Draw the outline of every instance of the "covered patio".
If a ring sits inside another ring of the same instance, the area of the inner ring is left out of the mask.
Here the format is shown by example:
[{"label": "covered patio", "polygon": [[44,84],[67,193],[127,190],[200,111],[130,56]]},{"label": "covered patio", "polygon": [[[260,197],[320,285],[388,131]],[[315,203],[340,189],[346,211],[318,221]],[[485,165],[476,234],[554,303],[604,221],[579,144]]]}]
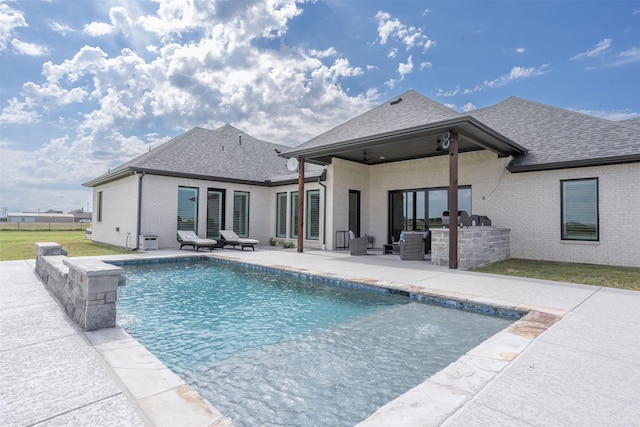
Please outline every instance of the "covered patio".
[{"label": "covered patio", "polygon": [[[303,195],[305,163],[324,165],[338,175],[337,169],[346,162],[367,167],[408,162],[419,159],[434,158],[448,156],[447,187],[448,194],[447,211],[459,212],[459,154],[487,151],[501,158],[525,155],[527,150],[471,116],[459,114],[410,90],[401,97],[384,104],[334,128],[281,155],[297,159],[299,174],[299,193]],[[446,230],[447,237],[446,262],[451,269],[458,269],[459,249],[458,227],[452,227]],[[357,204],[358,212],[354,215],[350,199],[348,208],[350,212],[340,211],[345,208],[335,201],[327,201],[334,207],[329,216],[349,215],[349,230],[360,225],[359,199]],[[387,217],[388,231],[374,230],[387,237],[386,245],[398,235],[391,212]],[[299,231],[297,236],[303,236],[304,203],[298,205]],[[339,229],[333,220],[325,232],[334,235]],[[443,171],[423,170],[424,175],[443,174]],[[298,249],[301,253],[304,249],[304,240],[299,237]],[[352,193],[359,197],[359,192],[349,189],[351,198]],[[407,214],[402,219],[405,229]],[[443,260],[442,254],[438,254],[439,263]],[[332,197],[338,197],[334,187]],[[378,206],[385,201],[375,200]],[[408,230],[421,230],[415,227]]]}]

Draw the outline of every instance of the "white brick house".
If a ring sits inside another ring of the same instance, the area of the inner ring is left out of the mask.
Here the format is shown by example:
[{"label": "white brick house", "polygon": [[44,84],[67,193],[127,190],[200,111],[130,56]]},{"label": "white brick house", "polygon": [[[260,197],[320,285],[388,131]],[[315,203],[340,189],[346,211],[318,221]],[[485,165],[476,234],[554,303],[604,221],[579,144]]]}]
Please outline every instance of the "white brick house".
[{"label": "white brick house", "polygon": [[[114,245],[136,247],[138,234],[158,234],[159,247],[178,247],[174,236],[178,225],[179,191],[188,191],[197,196],[197,220],[188,223],[201,236],[215,237],[216,229],[243,226],[238,216],[244,201],[248,201],[246,224],[248,234],[264,243],[271,237],[295,240],[293,197],[298,193],[297,174],[286,170],[286,159],[293,157],[305,160],[305,247],[334,249],[343,246],[344,232],[350,229],[373,237],[376,248],[391,241],[400,228],[412,230],[438,226],[443,211],[448,209],[449,154],[438,141],[444,131],[455,132],[458,136],[458,209],[490,218],[493,226],[510,228],[511,257],[518,258],[640,267],[640,140],[640,119],[621,122],[613,122],[516,98],[463,115],[411,91],[292,149],[260,141],[229,126],[212,131],[197,128],[83,185],[94,187],[93,239]],[[211,207],[218,209],[216,195],[224,198],[223,227],[211,223]]]}]

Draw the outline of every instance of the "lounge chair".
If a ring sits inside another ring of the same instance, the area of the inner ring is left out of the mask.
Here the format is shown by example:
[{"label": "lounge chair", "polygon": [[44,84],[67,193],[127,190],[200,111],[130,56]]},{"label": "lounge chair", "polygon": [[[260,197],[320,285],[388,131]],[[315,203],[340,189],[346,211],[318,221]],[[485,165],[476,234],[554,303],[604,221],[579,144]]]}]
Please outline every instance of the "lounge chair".
[{"label": "lounge chair", "polygon": [[246,247],[250,247],[255,251],[255,245],[259,243],[259,241],[255,239],[245,238],[240,238],[234,231],[230,230],[220,230],[220,234],[222,238],[223,247],[229,245],[233,246],[235,249],[235,246],[240,246],[242,251]]},{"label": "lounge chair", "polygon": [[195,250],[197,252],[199,248],[208,248],[211,252],[218,243],[215,239],[207,239],[199,238],[193,231],[179,230],[177,232],[177,239],[180,244],[180,251],[183,246],[192,246]]},{"label": "lounge chair", "polygon": [[367,236],[360,237],[356,237],[354,231],[349,231],[349,241],[350,255],[367,255],[368,240]]}]

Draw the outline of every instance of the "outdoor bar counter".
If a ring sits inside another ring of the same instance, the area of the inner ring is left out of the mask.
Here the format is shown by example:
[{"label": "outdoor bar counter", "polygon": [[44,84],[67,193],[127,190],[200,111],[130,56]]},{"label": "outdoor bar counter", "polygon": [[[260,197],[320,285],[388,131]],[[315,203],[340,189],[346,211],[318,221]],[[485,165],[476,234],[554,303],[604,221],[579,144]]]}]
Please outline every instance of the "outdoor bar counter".
[{"label": "outdoor bar counter", "polygon": [[[510,229],[491,226],[458,227],[458,268],[467,269],[486,265],[510,258]],[[444,266],[449,266],[449,228],[440,229],[431,228],[431,261],[433,265]]]}]

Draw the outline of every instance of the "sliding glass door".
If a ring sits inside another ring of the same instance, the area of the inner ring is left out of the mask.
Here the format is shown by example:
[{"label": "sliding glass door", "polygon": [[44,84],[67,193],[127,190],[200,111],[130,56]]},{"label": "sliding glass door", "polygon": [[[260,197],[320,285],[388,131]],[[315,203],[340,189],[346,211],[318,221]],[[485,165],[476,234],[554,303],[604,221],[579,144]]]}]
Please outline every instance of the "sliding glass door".
[{"label": "sliding glass door", "polygon": [[[402,231],[423,231],[433,227],[440,227],[442,223],[442,213],[448,210],[448,188],[436,188],[393,191],[389,193],[389,220],[390,238],[397,242]],[[458,188],[459,210],[464,210],[471,214],[471,186],[462,186]]]}]

